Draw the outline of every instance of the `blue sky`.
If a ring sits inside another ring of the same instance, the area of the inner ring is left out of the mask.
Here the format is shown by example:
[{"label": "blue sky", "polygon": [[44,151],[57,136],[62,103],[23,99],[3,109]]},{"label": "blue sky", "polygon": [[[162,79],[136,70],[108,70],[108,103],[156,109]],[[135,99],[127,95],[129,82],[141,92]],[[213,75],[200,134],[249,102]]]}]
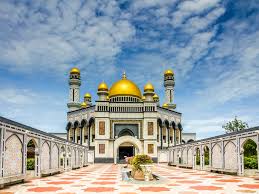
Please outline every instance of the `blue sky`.
[{"label": "blue sky", "polygon": [[183,126],[185,132],[197,132],[198,139],[223,133],[222,125],[236,116],[245,121],[251,126],[259,125],[259,4],[257,0],[244,1],[240,0],[164,0],[108,1],[104,0],[94,1],[75,0],[71,1],[53,0],[1,0],[0,6],[0,97],[1,115],[49,132],[64,132],[65,127],[68,96],[68,72],[71,67],[76,66],[80,68],[82,80],[81,93],[90,92],[95,100],[97,87],[100,82],[104,80],[109,86],[121,77],[121,73],[125,70],[129,79],[133,80],[143,91],[143,86],[149,81],[154,85],[162,103],[164,98],[163,77],[163,71],[168,68],[172,68],[175,73],[176,84],[175,91],[175,101],[178,111],[183,113]]}]

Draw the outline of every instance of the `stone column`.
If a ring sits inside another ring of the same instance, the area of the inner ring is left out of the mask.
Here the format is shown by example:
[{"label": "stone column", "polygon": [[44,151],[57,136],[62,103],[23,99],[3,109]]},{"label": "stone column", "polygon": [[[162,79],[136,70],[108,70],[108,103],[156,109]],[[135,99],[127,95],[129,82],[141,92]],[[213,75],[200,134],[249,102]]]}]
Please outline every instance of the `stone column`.
[{"label": "stone column", "polygon": [[240,144],[240,140],[238,136],[236,136],[236,141],[237,155],[237,161],[238,165],[237,163],[238,167],[238,175],[242,175],[243,173],[242,160],[242,156]]},{"label": "stone column", "polygon": [[182,144],[182,129],[179,129],[179,144]]},{"label": "stone column", "polygon": [[82,142],[83,138],[83,129],[84,129],[82,125],[80,128],[80,142],[81,146],[82,144],[83,140]]},{"label": "stone column", "polygon": [[53,167],[52,162],[52,146],[53,142],[51,141],[50,140],[50,145],[49,154],[50,158],[49,156],[49,170],[52,169],[52,165]]},{"label": "stone column", "polygon": [[209,167],[212,168],[212,144],[210,141],[209,148]]},{"label": "stone column", "polygon": [[199,150],[200,148],[200,169],[203,170],[204,164],[204,153],[202,149],[202,145],[201,144]]},{"label": "stone column", "polygon": [[76,140],[76,128],[74,126],[73,131],[73,140],[74,144],[76,142],[75,138]]},{"label": "stone column", "polygon": [[70,129],[71,129],[70,127],[67,131],[67,141],[70,141]]},{"label": "stone column", "polygon": [[[63,154],[62,152],[63,156],[63,158],[64,166],[63,164],[65,172],[67,169],[67,145],[65,145],[64,147],[65,149]],[[64,155],[65,155],[65,156],[64,157]]]},{"label": "stone column", "polygon": [[160,134],[161,134],[160,138],[161,142],[161,151],[163,148],[163,127],[161,126],[159,126],[160,130]]},{"label": "stone column", "polygon": [[168,149],[170,145],[170,129],[171,131],[170,126],[167,130],[168,134],[168,139],[167,137],[168,145]]},{"label": "stone column", "polygon": [[225,159],[224,146],[224,142],[225,141],[221,140],[221,150],[222,154],[221,152],[222,156],[222,168],[224,171],[225,166],[224,162],[225,164]]},{"label": "stone column", "polygon": [[27,163],[27,136],[26,132],[23,136],[23,172],[22,170],[23,175],[26,175],[27,166],[26,161]]},{"label": "stone column", "polygon": [[38,174],[40,178],[41,175],[41,166],[42,152],[42,138],[40,138],[39,141],[39,150],[38,155],[39,153],[38,158]]},{"label": "stone column", "polygon": [[174,145],[176,145],[176,129],[174,127]]},{"label": "stone column", "polygon": [[88,147],[90,147],[91,133],[90,129],[91,130],[90,124],[88,127]]},{"label": "stone column", "polygon": [[5,129],[2,125],[0,128],[0,139],[1,143],[0,141],[1,144],[0,149],[1,147],[0,154],[0,168],[1,170],[0,177],[3,177],[4,172],[3,161],[4,145],[3,147],[4,143],[4,137]]}]

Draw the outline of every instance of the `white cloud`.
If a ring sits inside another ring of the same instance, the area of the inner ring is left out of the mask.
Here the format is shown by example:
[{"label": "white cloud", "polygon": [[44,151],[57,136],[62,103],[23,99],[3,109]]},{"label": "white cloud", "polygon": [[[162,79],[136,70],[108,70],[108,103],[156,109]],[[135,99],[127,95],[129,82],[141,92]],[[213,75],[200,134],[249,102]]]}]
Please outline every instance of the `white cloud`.
[{"label": "white cloud", "polygon": [[[212,55],[207,58],[206,62],[215,65],[211,68],[219,68],[221,72],[219,72],[207,79],[207,88],[199,91],[199,95],[200,95],[210,103],[212,102],[223,103],[236,99],[242,99],[249,96],[258,95],[259,87],[258,85],[259,81],[259,70],[258,66],[259,56],[259,31],[252,32],[248,35],[242,30],[246,30],[246,28],[238,30],[237,32],[232,23],[229,27],[229,32],[221,36],[221,40],[213,43],[214,48]],[[227,64],[224,64],[224,59],[228,58]],[[236,65],[231,65],[234,63]]]},{"label": "white cloud", "polygon": [[[120,18],[119,8],[115,6],[115,1],[97,2],[90,2],[82,5],[80,1],[67,2],[61,1],[54,2],[34,3],[26,5],[22,3],[16,4],[1,2],[0,6],[3,11],[0,15],[0,23],[6,26],[0,37],[0,55],[1,63],[10,70],[14,71],[31,72],[41,70],[41,71],[52,70],[52,72],[67,70],[74,63],[79,62],[84,66],[88,66],[94,63],[100,64],[108,66],[113,64],[104,63],[108,61],[113,62],[115,58],[121,51],[123,44],[131,40],[135,33],[134,25],[133,27],[129,21]],[[98,11],[102,14],[100,16],[96,15]]]},{"label": "white cloud", "polygon": [[182,1],[177,7],[177,11],[172,14],[172,19],[173,17],[172,24],[175,27],[179,27],[184,21],[184,20],[193,15],[196,15],[201,14],[205,11],[216,7],[219,6],[221,0],[192,0],[187,1]]}]

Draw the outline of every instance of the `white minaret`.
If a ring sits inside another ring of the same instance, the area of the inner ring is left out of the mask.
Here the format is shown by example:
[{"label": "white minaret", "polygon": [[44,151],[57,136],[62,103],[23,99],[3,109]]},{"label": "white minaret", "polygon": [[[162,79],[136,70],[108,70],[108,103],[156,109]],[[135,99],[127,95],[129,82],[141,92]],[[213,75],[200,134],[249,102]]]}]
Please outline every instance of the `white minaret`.
[{"label": "white minaret", "polygon": [[152,102],[154,101],[153,97],[155,93],[154,92],[154,87],[153,86],[150,82],[148,83],[144,86],[144,93],[145,101]]},{"label": "white minaret", "polygon": [[77,68],[72,68],[70,72],[69,83],[69,88],[70,86],[69,93],[69,102],[67,104],[69,111],[73,111],[81,108],[80,99],[80,87],[81,83],[80,76],[80,70]]},{"label": "white minaret", "polygon": [[176,108],[176,104],[173,104],[174,96],[174,89],[175,83],[174,78],[174,74],[172,70],[166,70],[164,73],[164,79],[165,95],[165,103],[168,107],[168,109],[174,109]]},{"label": "white minaret", "polygon": [[99,97],[99,101],[108,101],[109,97],[108,99],[108,87],[106,83],[105,82],[101,82],[98,87],[98,91],[97,93]]}]

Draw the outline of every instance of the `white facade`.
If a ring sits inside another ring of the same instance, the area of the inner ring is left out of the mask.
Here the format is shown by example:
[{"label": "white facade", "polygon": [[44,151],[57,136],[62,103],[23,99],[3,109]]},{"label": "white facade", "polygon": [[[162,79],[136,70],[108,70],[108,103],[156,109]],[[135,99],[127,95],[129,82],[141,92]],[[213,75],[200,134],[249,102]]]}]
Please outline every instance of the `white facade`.
[{"label": "white facade", "polygon": [[[159,107],[159,100],[153,99],[154,91],[153,85],[149,83],[144,87],[143,98],[137,86],[132,81],[128,80],[124,74],[122,79],[115,83],[109,90],[107,85],[104,82],[99,85],[97,94],[99,98],[94,105],[90,104],[91,100],[83,104],[81,108],[68,112],[67,119],[67,136],[68,140],[88,146],[95,152],[95,162],[118,162],[123,161],[124,156],[132,156],[138,154],[146,154],[153,158],[154,161],[157,161],[158,155],[158,150],[165,149],[173,145],[178,145],[181,141],[182,128],[181,123],[181,113],[175,111],[166,107]],[[128,90],[124,90],[125,86]]]}]

